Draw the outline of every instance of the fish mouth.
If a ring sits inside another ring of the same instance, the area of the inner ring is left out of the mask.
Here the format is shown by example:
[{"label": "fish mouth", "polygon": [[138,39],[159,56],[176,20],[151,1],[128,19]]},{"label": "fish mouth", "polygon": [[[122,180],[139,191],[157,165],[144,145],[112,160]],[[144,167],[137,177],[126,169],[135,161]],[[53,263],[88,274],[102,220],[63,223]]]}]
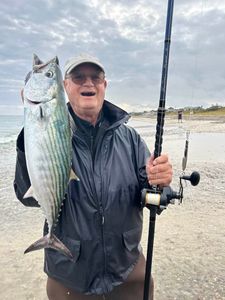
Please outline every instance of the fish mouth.
[{"label": "fish mouth", "polygon": [[30,104],[32,105],[36,105],[43,104],[49,102],[55,98],[52,98],[52,99],[45,101],[37,101],[31,100],[27,98],[26,97],[26,101]]},{"label": "fish mouth", "polygon": [[39,101],[33,101],[29,99],[26,99],[29,104],[36,105],[43,103]]}]

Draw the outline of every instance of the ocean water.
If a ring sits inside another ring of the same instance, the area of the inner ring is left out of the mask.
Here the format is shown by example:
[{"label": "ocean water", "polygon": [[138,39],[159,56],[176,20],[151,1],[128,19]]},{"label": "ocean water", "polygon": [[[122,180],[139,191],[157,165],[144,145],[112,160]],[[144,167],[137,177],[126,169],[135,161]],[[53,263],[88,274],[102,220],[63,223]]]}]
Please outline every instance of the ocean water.
[{"label": "ocean water", "polygon": [[16,140],[16,138],[18,134],[23,126],[23,116],[21,115],[14,116],[0,115],[0,144],[4,144],[9,143]]},{"label": "ocean water", "polygon": [[[189,148],[190,156],[195,160],[204,160],[224,161],[225,153],[225,132],[191,132],[189,138]],[[186,127],[182,124],[165,124],[164,126],[162,152],[170,153],[170,157],[178,153],[182,154],[186,138]],[[6,151],[8,144],[9,148],[14,147],[16,139],[23,126],[23,115],[10,116],[0,115],[0,150],[3,150],[2,146],[4,145],[4,151]],[[153,151],[155,141],[156,121],[155,119],[136,119],[131,118],[128,124],[136,129],[147,143],[151,151]]]},{"label": "ocean water", "polygon": [[16,139],[19,133],[23,126],[23,116],[19,115],[15,116],[0,115],[0,201],[5,198],[5,194],[9,194],[12,193],[13,180],[14,176],[16,159]]},{"label": "ocean water", "polygon": [[[190,131],[189,139],[188,156],[188,162],[199,162],[197,161],[205,162],[219,162],[224,163],[225,159],[225,132],[221,131],[217,132],[198,132]],[[183,156],[185,146],[187,130],[189,130],[185,122],[181,124],[175,123],[164,124],[164,128],[163,135],[162,152],[168,153],[173,162],[177,162],[181,164]],[[127,124],[135,128],[146,142],[151,152],[152,152],[154,148],[156,127],[156,120],[152,119],[143,119],[137,120],[132,118]]]}]

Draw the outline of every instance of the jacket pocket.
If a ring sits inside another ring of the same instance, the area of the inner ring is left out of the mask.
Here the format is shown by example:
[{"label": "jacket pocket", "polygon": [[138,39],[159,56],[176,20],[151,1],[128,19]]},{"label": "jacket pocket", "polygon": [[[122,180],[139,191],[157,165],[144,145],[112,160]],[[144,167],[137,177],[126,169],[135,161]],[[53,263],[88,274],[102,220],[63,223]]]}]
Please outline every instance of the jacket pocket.
[{"label": "jacket pocket", "polygon": [[60,252],[53,249],[47,248],[45,250],[45,262],[44,269],[45,271],[48,275],[49,276],[63,280],[66,280],[67,277],[69,282],[69,280],[71,280],[72,275],[76,265],[79,263],[80,249],[80,241],[71,239],[72,238],[66,237],[63,238],[59,236],[58,237],[63,244],[70,250],[73,256],[73,260],[72,260]]},{"label": "jacket pocket", "polygon": [[81,242],[79,240],[75,240],[68,237],[63,238],[62,240],[64,244],[70,251],[73,256],[73,262],[76,262],[79,258],[80,254]]},{"label": "jacket pocket", "polygon": [[125,246],[127,250],[131,252],[132,251],[137,248],[140,242],[142,233],[142,227],[138,227],[130,230],[123,233],[123,241]]},{"label": "jacket pocket", "polygon": [[59,237],[60,241],[68,248],[73,256],[73,260],[72,260],[63,254],[56,250],[52,249],[46,249],[48,256],[54,257],[55,263],[55,264],[59,264],[67,262],[70,263],[76,263],[79,258],[80,254],[80,244],[81,244],[79,240],[75,240],[68,237]]}]

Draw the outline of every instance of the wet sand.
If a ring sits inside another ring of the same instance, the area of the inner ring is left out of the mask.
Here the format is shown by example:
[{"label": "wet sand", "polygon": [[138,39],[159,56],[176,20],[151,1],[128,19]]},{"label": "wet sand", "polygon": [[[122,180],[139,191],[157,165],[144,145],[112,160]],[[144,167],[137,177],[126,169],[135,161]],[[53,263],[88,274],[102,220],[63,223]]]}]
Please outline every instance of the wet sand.
[{"label": "wet sand", "polygon": [[[163,213],[157,217],[154,247],[153,268],[153,274],[155,281],[155,300],[178,299],[195,299],[218,300],[225,299],[225,214],[224,210],[225,194],[225,120],[184,120],[182,124],[178,124],[176,119],[166,119],[163,151],[169,153],[174,170],[173,189],[178,190],[179,176],[181,172],[181,164],[184,148],[186,130],[191,130],[189,146],[188,161],[186,173],[196,170],[201,173],[201,182],[197,187],[193,187],[188,183],[184,190],[184,199],[182,205],[169,205]],[[15,159],[15,141],[9,145],[1,145],[0,150],[0,226],[1,230],[0,241],[0,272],[1,280],[0,300],[47,300],[45,289],[46,281],[46,276],[43,271],[43,250],[24,255],[23,250],[42,235],[43,216],[40,210],[36,208],[25,208],[15,197],[12,185],[14,175]],[[149,139],[149,128],[144,126],[149,123],[149,119],[141,119],[143,127],[138,129],[151,149],[154,141]],[[145,254],[146,252],[149,209],[144,209],[144,223],[142,241]],[[155,127],[153,119],[151,125]]]}]

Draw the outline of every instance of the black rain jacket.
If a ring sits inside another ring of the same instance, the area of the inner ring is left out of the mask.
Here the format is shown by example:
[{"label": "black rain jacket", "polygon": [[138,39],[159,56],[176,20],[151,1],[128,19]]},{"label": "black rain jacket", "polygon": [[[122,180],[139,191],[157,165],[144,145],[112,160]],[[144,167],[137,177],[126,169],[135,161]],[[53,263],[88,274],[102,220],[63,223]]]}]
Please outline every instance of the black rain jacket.
[{"label": "black rain jacket", "polygon": [[[73,123],[72,146],[73,144],[72,166],[80,181],[71,180],[61,214],[54,233],[70,249],[76,261],[72,261],[62,254],[52,249],[45,249],[44,271],[51,277],[59,281],[66,286],[82,293],[89,294],[104,294],[110,292],[113,287],[122,283],[133,269],[139,257],[141,250],[140,242],[142,231],[142,223],[143,213],[140,207],[140,195],[141,189],[148,186],[145,168],[147,158],[150,154],[145,144],[138,133],[132,128],[124,124],[130,118],[125,111],[105,100],[103,106],[104,117],[106,121],[100,138],[96,147],[94,159],[82,133]],[[22,130],[17,141],[17,158],[14,188],[18,199],[26,206],[39,206],[34,198],[22,199],[30,184],[26,166]],[[48,230],[45,223],[44,234]]]}]

